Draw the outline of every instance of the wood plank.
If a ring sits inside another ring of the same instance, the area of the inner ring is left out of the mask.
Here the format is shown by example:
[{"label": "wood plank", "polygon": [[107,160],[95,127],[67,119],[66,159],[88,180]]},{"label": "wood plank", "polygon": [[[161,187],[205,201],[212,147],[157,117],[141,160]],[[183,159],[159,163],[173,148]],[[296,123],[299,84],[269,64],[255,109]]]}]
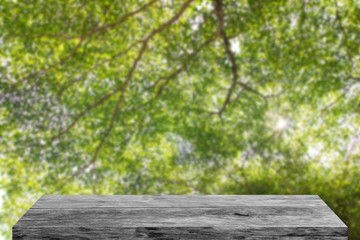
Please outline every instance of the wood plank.
[{"label": "wood plank", "polygon": [[304,229],[298,229],[297,235],[293,235],[293,230],[287,232],[287,229],[272,228],[266,229],[269,231],[256,231],[256,229],[249,229],[249,231],[234,231],[230,229],[216,229],[207,227],[203,228],[196,227],[178,228],[159,228],[153,227],[131,228],[90,228],[85,226],[80,228],[57,227],[45,228],[41,228],[37,229],[33,228],[21,230],[17,228],[13,230],[13,239],[96,239],[122,239],[126,240],[133,239],[173,239],[171,240],[180,239],[189,240],[196,239],[211,240],[234,239],[245,239],[249,240],[260,239],[281,239],[298,240],[302,239],[313,240],[344,240],[348,238],[346,236],[328,235],[319,235],[321,236],[308,235]]},{"label": "wood plank", "polygon": [[19,221],[13,228],[13,239],[46,239],[50,238],[65,239],[71,238],[94,239],[114,238],[119,239],[347,239],[347,227],[318,196],[306,195],[289,196],[271,195],[256,196],[244,195],[240,196],[218,195],[165,196],[161,195],[151,196],[135,195],[89,196],[85,195],[73,196],[42,196]]},{"label": "wood plank", "polygon": [[[239,196],[235,195],[183,195],[179,196],[163,195],[83,195],[59,195],[54,197],[45,195],[40,198],[31,208],[49,208],[53,209],[58,208],[77,208],[100,207],[175,207],[192,207],[196,208],[203,207],[234,206],[302,206],[305,204],[308,206],[327,206],[318,196],[310,195],[293,195],[289,196],[279,195],[258,195],[254,196],[250,195],[243,195]],[[173,200],[175,196],[176,201]]]},{"label": "wood plank", "polygon": [[292,207],[284,206],[286,207],[268,206],[243,206],[237,207],[223,207],[201,208],[118,208],[114,207],[85,209],[49,209],[35,208],[29,209],[27,213],[22,217],[22,221],[29,220],[37,220],[44,219],[48,220],[59,219],[75,220],[79,218],[86,218],[95,215],[100,219],[110,219],[117,218],[122,215],[149,215],[153,216],[157,215],[166,214],[185,216],[207,216],[211,215],[222,216],[229,216],[233,215],[239,217],[270,216],[317,216],[326,217],[327,214],[330,218],[332,214],[331,210],[325,206],[315,208],[304,206],[306,207]]},{"label": "wood plank", "polygon": [[111,225],[122,227],[139,226],[154,224],[158,227],[164,226],[168,227],[173,226],[193,226],[193,224],[204,227],[207,226],[217,227],[226,225],[240,228],[247,227],[279,226],[288,227],[339,227],[343,226],[334,218],[328,217],[328,213],[320,211],[313,211],[309,214],[304,214],[305,211],[299,210],[297,214],[287,212],[288,208],[273,208],[274,214],[258,214],[263,209],[249,208],[248,210],[235,208],[209,208],[211,209],[202,208],[198,209],[194,208],[162,208],[158,209],[152,208],[117,209],[106,209],[80,210],[69,210],[35,209],[31,209],[18,224],[18,226],[26,226],[30,224],[33,226],[54,226],[58,225],[67,226],[79,226],[86,225],[96,227],[98,224]]}]

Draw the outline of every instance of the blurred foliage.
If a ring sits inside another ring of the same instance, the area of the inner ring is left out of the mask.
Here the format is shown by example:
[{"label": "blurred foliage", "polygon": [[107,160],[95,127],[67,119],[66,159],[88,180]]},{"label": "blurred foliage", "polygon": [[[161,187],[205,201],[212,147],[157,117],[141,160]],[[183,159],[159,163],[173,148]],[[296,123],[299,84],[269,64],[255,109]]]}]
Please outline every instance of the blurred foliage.
[{"label": "blurred foliage", "polygon": [[290,1],[232,0],[191,0],[187,1],[165,0],[90,1],[86,0],[1,0],[0,6],[0,188],[4,191],[2,212],[0,216],[3,236],[10,237],[10,228],[38,197],[44,194],[318,194],[348,226],[350,239],[360,239],[360,171],[359,164],[360,148],[360,97],[360,2],[355,0],[294,0]]}]

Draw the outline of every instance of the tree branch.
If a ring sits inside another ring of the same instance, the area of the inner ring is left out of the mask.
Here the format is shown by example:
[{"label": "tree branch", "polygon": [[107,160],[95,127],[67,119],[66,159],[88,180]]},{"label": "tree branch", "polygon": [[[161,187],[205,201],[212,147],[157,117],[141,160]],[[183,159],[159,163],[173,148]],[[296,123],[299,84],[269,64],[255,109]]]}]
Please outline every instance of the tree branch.
[{"label": "tree branch", "polygon": [[159,0],[151,0],[151,1],[145,4],[141,7],[138,9],[128,13],[121,17],[116,21],[109,24],[107,24],[95,29],[88,33],[79,37],[79,38],[83,38],[90,37],[95,34],[102,31],[114,28],[114,27],[128,19],[128,18],[137,14],[141,12],[149,6],[153,4]]},{"label": "tree branch", "polygon": [[90,73],[90,72],[103,65],[106,63],[114,61],[117,58],[127,53],[139,43],[142,42],[139,40],[135,42],[125,50],[118,53],[112,56],[111,58],[102,60],[102,61],[96,64],[90,68],[85,72],[78,77],[66,85],[62,87],[58,94],[60,98],[66,90],[76,83],[80,81]]},{"label": "tree branch", "polygon": [[125,82],[113,91],[103,96],[98,100],[94,103],[86,108],[79,114],[77,116],[72,122],[69,126],[62,131],[56,136],[51,139],[51,142],[57,138],[61,137],[62,135],[68,131],[74,126],[75,126],[78,121],[91,110],[102,104],[103,102],[118,92],[123,90],[126,87],[130,80],[136,68],[138,63],[142,57],[143,54],[147,47],[149,40],[153,37],[158,33],[175,22],[182,14],[190,4],[193,0],[188,0],[182,7],[178,13],[172,18],[167,22],[162,25],[153,31],[142,41],[142,45],[140,50],[138,56],[134,62],[132,67],[126,78]]},{"label": "tree branch", "polygon": [[338,21],[340,29],[342,33],[344,43],[346,50],[347,57],[351,65],[351,70],[353,70],[354,66],[354,64],[351,52],[349,48],[348,41],[348,36],[344,28],[342,23],[342,19],[340,14],[338,5],[336,0],[334,0],[335,9],[336,19]]},{"label": "tree branch", "polygon": [[157,98],[162,94],[166,86],[167,86],[171,79],[175,77],[186,69],[192,58],[196,56],[204,47],[208,45],[215,40],[215,35],[213,35],[213,36],[202,44],[195,50],[187,56],[181,66],[176,69],[170,74],[169,75],[163,76],[156,80],[157,81],[152,85],[145,89],[149,90],[153,88],[160,82],[165,79],[165,81],[162,85],[157,91],[155,96],[146,102],[137,106],[127,110],[128,111],[133,111],[143,107],[152,103]]},{"label": "tree branch", "polygon": [[226,32],[224,28],[224,20],[223,5],[222,0],[214,0],[214,11],[216,16],[218,20],[218,35],[222,38],[226,53],[231,63],[231,68],[233,76],[232,84],[231,85],[226,96],[226,98],[221,108],[218,112],[218,113],[220,117],[230,103],[232,95],[236,85],[239,85],[246,90],[251,92],[260,96],[267,102],[265,97],[257,91],[253,89],[245,83],[240,81],[239,80],[238,71],[238,67],[237,65],[235,56],[231,49],[229,38],[227,37]]},{"label": "tree branch", "polygon": [[110,123],[105,133],[100,142],[96,148],[92,158],[90,162],[74,173],[59,187],[57,191],[61,189],[70,181],[81,174],[90,166],[96,161],[99,152],[103,145],[105,140],[110,134],[119,111],[120,106],[123,101],[125,93],[126,87],[129,83],[137,66],[143,55],[148,46],[148,42],[158,33],[178,20],[180,17],[189,6],[193,0],[187,0],[182,6],[178,13],[175,15],[168,21],[150,33],[143,41],[142,46],[130,70],[124,83],[112,93],[112,95],[121,90],[121,94],[119,97],[116,105],[113,112]]},{"label": "tree branch", "polygon": [[16,86],[22,83],[39,74],[48,72],[50,70],[59,65],[61,65],[63,64],[73,56],[77,52],[84,40],[85,39],[80,39],[79,43],[75,46],[73,50],[65,57],[59,61],[41,70],[36,71],[32,73],[20,80],[12,84],[12,86],[6,91],[8,92],[12,91]]},{"label": "tree branch", "polygon": [[8,91],[11,91],[13,88],[27,80],[41,73],[45,73],[47,72],[56,66],[64,64],[64,63],[74,55],[81,45],[85,39],[90,37],[99,32],[109,29],[113,28],[117,25],[123,22],[129,18],[130,17],[137,14],[145,9],[149,6],[158,1],[159,0],[152,0],[135,11],[133,11],[128,13],[121,17],[116,21],[112,23],[97,28],[86,34],[78,36],[80,40],[79,42],[70,54],[68,55],[63,59],[58,62],[55,63],[44,69],[36,71],[36,72],[30,74],[19,81],[13,84]]},{"label": "tree branch", "polygon": [[265,96],[256,90],[250,87],[246,84],[240,81],[237,81],[236,84],[240,85],[242,88],[259,96],[264,100],[266,105],[268,104],[267,97],[268,96]]},{"label": "tree branch", "polygon": [[345,98],[347,94],[350,90],[353,85],[354,84],[349,84],[349,86],[347,86],[341,95],[337,97],[334,101],[328,104],[322,109],[320,114],[322,115],[326,110],[330,110],[332,108],[339,102],[344,98]]},{"label": "tree branch", "polygon": [[[351,52],[348,45],[348,36],[343,26],[341,16],[340,14],[338,5],[336,0],[334,0],[336,19],[338,22],[340,29],[342,33],[344,43],[348,60],[351,66],[351,70],[352,72],[354,68],[354,64]],[[333,107],[344,98],[345,98],[347,94],[350,90],[354,83],[352,83],[347,86],[343,91],[343,93],[339,96],[332,102],[328,104],[323,108],[321,110],[320,115],[324,115],[323,114],[326,110],[330,110]],[[349,78],[353,79],[354,80],[359,80],[355,77],[350,76]]]},{"label": "tree branch", "polygon": [[117,102],[112,115],[110,123],[99,143],[96,148],[90,162],[85,165],[78,170],[62,183],[60,187],[54,192],[56,192],[60,190],[68,183],[73,179],[79,176],[80,175],[87,169],[96,162],[97,157],[99,152],[103,145],[106,139],[109,135],[113,127],[115,121],[118,114],[119,108],[124,98],[124,92],[122,92]]},{"label": "tree branch", "polygon": [[185,70],[192,58],[196,56],[204,47],[208,45],[215,40],[214,36],[212,36],[212,37],[199,46],[197,49],[187,56],[182,65],[178,68],[172,73],[170,75],[159,78],[156,82],[157,83],[161,81],[161,80],[165,80],[165,81],[158,90],[154,98],[153,98],[144,104],[145,105],[154,101],[155,99],[161,95],[165,88],[169,83],[171,79],[175,77],[179,74],[184,70]]},{"label": "tree branch", "polygon": [[[69,36],[64,35],[66,34],[54,34],[44,33],[37,36],[30,36],[22,34],[17,34],[13,36],[17,37],[21,37],[29,39],[36,39],[44,37],[56,38],[65,39],[82,39],[88,37],[90,37],[95,34],[102,31],[109,29],[111,29],[127,20],[128,18],[133,16],[141,12],[154,3],[160,1],[158,0],[152,0],[150,1],[139,8],[122,16],[117,20],[111,23],[105,24],[104,25],[94,29],[91,31],[85,34],[81,35]],[[80,6],[77,11],[81,11],[79,10],[84,7],[85,3],[84,5]],[[11,38],[10,37],[5,39],[7,40]],[[69,23],[71,22],[70,20]]]},{"label": "tree branch", "polygon": [[238,78],[238,71],[235,57],[233,53],[230,48],[230,42],[226,35],[226,33],[224,27],[224,22],[223,5],[221,0],[214,0],[214,8],[215,14],[218,20],[218,35],[222,38],[226,53],[231,63],[231,67],[233,75],[233,79],[230,88],[227,93],[226,98],[220,110],[219,111],[220,116],[224,110],[225,111],[226,108],[229,103]]}]

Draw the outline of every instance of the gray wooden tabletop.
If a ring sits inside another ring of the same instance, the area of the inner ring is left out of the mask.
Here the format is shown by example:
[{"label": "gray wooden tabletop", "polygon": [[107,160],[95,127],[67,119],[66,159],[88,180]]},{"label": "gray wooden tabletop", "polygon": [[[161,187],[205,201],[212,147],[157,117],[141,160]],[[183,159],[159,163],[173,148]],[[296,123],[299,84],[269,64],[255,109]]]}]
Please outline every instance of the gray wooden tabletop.
[{"label": "gray wooden tabletop", "polygon": [[190,195],[71,195],[45,195],[40,198],[13,227],[13,239],[154,239],[294,239],[347,239],[347,227],[317,195]]}]

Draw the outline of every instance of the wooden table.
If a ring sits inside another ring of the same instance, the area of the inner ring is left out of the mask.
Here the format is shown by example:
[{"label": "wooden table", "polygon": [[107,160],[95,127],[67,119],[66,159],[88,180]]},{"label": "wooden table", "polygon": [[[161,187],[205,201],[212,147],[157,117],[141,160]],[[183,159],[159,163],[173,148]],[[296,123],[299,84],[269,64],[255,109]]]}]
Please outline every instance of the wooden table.
[{"label": "wooden table", "polygon": [[156,195],[79,195],[75,196],[57,195],[46,195],[41,197],[13,227],[13,239],[158,239],[289,239],[293,240],[304,239],[347,239],[347,227],[318,196],[314,195],[230,195]]}]

